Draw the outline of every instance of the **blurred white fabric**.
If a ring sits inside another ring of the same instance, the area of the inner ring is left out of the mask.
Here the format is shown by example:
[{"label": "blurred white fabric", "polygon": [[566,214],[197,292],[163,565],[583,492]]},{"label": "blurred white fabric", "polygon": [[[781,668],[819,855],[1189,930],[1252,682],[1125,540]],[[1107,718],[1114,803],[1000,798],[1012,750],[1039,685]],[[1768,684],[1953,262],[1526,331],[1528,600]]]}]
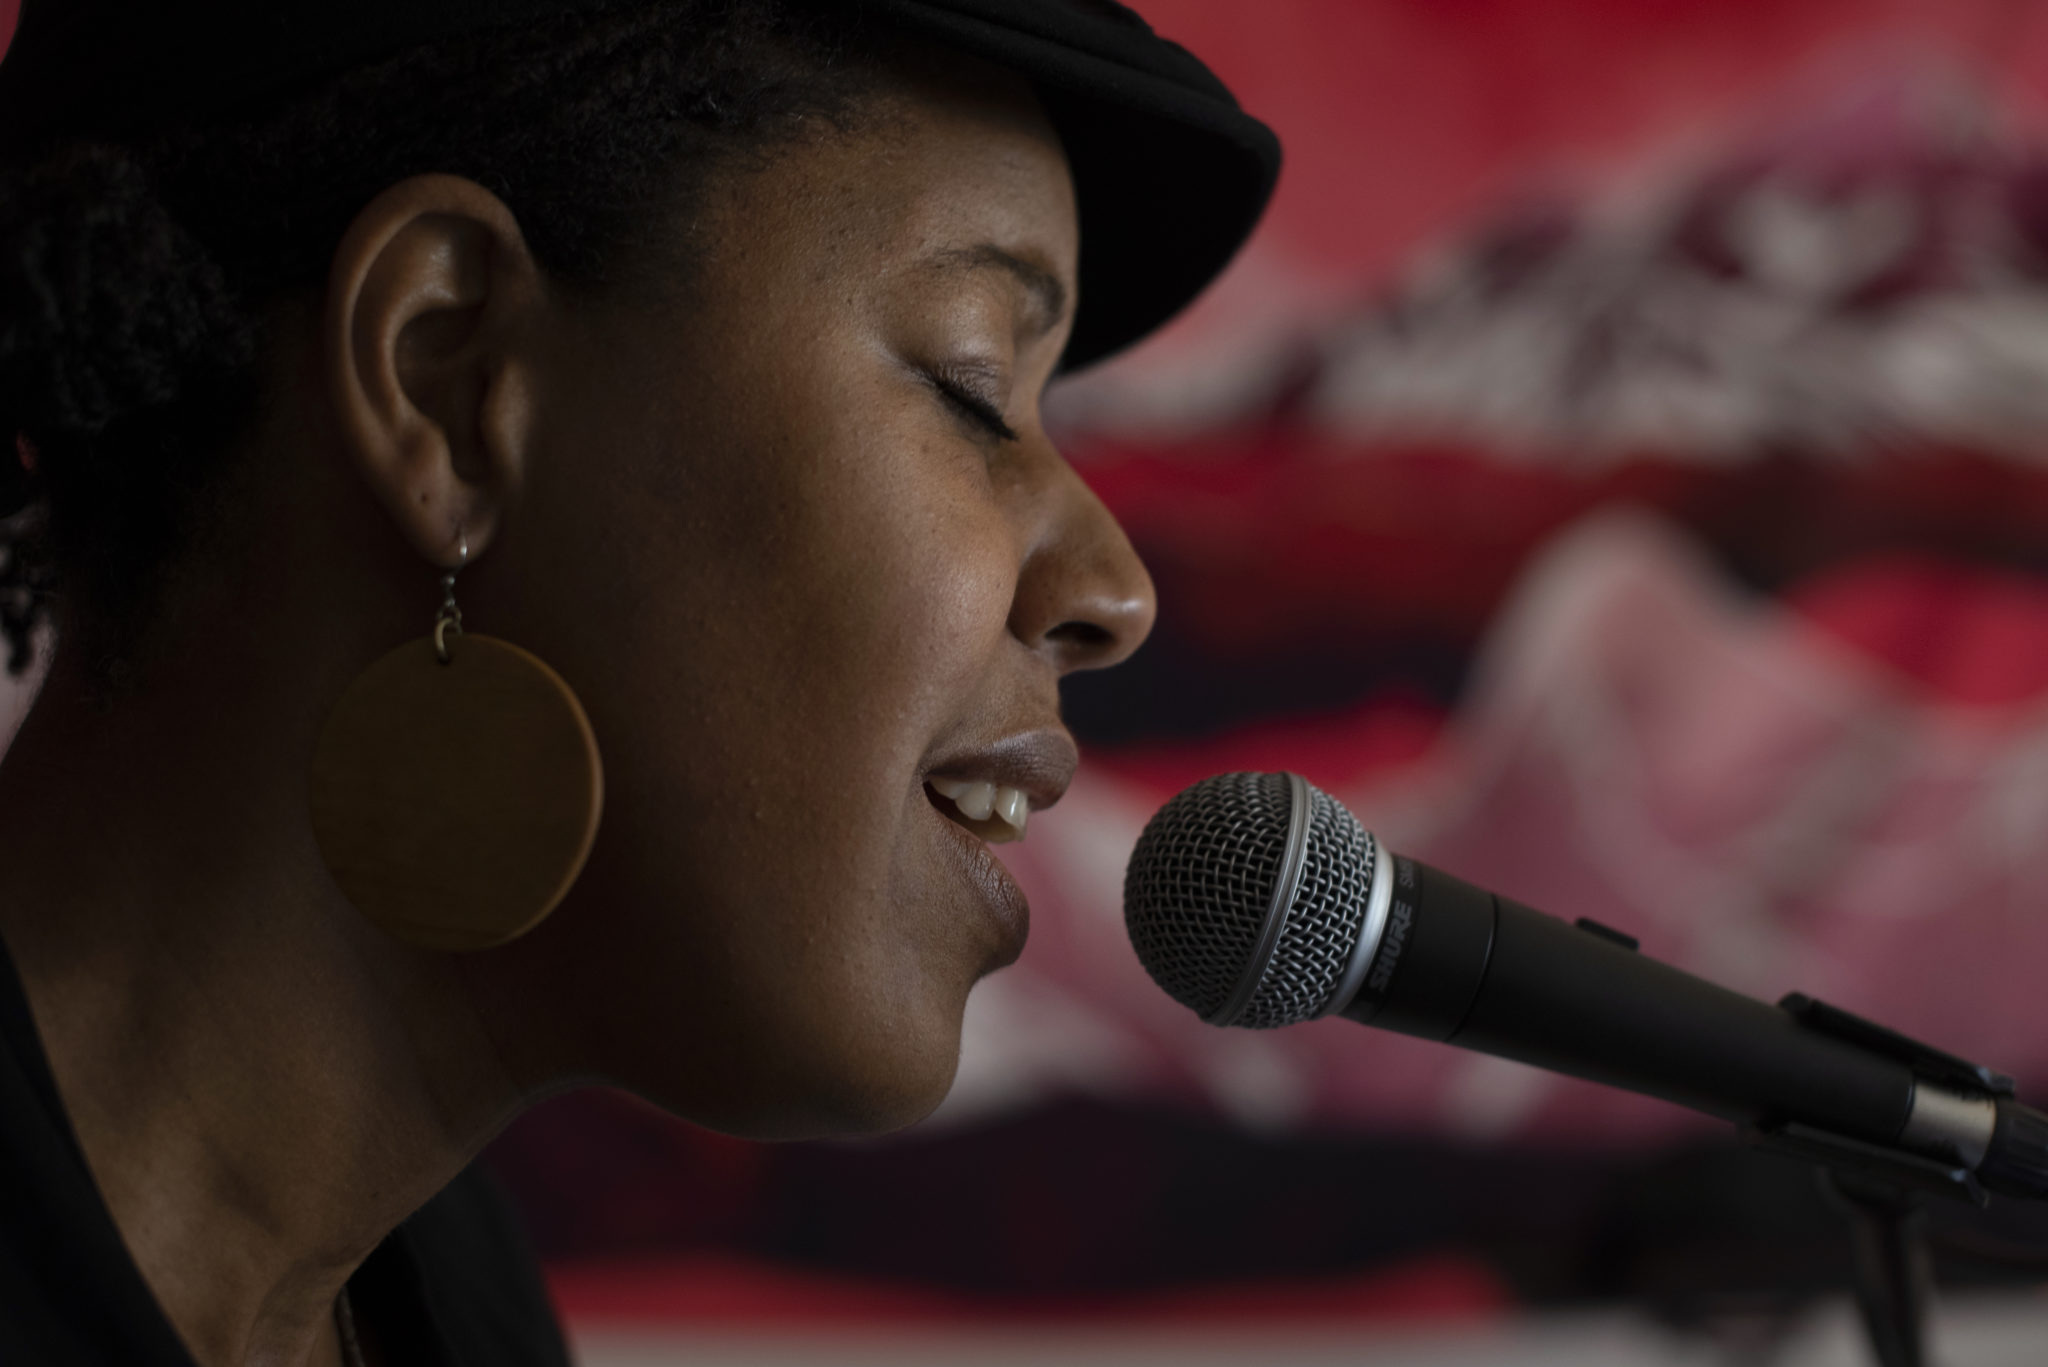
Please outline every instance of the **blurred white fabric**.
[{"label": "blurred white fabric", "polygon": [[[1056,1362],[1072,1367],[1281,1367],[1483,1367],[1732,1367],[1765,1362],[1774,1367],[1869,1367],[1869,1349],[1847,1304],[1830,1307],[1793,1326],[1781,1344],[1680,1338],[1633,1314],[1613,1312],[1428,1330],[1321,1326],[1179,1330],[819,1330],[808,1334],[765,1331],[758,1334],[583,1328],[572,1335],[582,1367],[960,1367],[1015,1367]],[[1933,1360],[1956,1367],[2039,1367],[2048,1338],[2048,1299],[2031,1296],[1967,1301],[1939,1306],[1932,1327]]]}]

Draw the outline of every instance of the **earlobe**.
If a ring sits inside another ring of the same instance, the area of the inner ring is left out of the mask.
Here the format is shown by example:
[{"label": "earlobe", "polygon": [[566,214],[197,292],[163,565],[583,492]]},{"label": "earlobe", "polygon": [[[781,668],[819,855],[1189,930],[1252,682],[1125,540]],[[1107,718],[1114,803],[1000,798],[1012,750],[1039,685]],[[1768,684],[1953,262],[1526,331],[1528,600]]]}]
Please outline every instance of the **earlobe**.
[{"label": "earlobe", "polygon": [[414,178],[389,188],[359,214],[336,253],[328,290],[322,362],[338,424],[359,470],[408,541],[429,561],[446,565],[460,536],[466,536],[472,553],[483,550],[524,479],[529,438],[530,359],[522,348],[535,333],[533,313],[545,303],[541,274],[508,207],[472,180],[437,175]]}]

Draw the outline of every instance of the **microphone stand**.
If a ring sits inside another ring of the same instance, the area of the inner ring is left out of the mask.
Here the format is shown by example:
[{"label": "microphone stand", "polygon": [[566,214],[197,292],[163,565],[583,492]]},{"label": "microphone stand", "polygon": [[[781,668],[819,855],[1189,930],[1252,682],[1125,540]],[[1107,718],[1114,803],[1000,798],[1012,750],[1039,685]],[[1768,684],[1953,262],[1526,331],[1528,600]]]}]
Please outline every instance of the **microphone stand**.
[{"label": "microphone stand", "polygon": [[1922,1198],[1916,1193],[1875,1183],[1825,1167],[1818,1174],[1824,1191],[1852,1223],[1855,1293],[1862,1319],[1879,1367],[1927,1367],[1925,1324],[1933,1294],[1932,1268],[1925,1237],[1926,1215]]},{"label": "microphone stand", "polygon": [[[1814,1163],[1824,1191],[1851,1222],[1855,1291],[1860,1313],[1879,1367],[1927,1367],[1925,1324],[1935,1287],[1925,1236],[1924,1198],[1934,1194],[1983,1209],[1990,1196],[1970,1168],[1792,1123],[1747,1128],[1744,1135],[1754,1147]],[[2012,1096],[2012,1080],[1800,994],[1790,995],[1779,1004],[1808,1027],[1907,1062],[1918,1076],[1994,1096]]]}]

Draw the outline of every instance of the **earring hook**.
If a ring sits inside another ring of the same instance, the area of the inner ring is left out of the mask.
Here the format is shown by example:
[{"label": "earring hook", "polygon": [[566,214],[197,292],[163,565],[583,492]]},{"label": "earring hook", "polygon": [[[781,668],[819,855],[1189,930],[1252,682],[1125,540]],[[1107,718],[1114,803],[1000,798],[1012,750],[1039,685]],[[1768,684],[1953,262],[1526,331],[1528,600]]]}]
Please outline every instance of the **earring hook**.
[{"label": "earring hook", "polygon": [[460,564],[442,575],[440,581],[443,597],[437,616],[433,636],[438,661],[444,665],[452,662],[447,640],[448,633],[462,634],[462,613],[455,596],[456,577],[466,565],[470,554],[465,529],[458,532],[458,552]]}]

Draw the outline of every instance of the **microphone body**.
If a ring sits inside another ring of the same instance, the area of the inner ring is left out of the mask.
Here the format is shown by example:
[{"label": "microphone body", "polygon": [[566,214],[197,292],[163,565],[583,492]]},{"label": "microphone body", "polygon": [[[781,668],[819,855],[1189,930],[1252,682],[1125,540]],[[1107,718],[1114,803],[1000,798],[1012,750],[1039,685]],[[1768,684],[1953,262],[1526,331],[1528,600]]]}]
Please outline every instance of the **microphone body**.
[{"label": "microphone body", "polygon": [[1896,1143],[1910,1115],[1916,1078],[1908,1066],[1805,1028],[1789,1013],[1639,954],[1622,936],[1548,916],[1402,856],[1392,858],[1395,888],[1387,928],[1360,992],[1336,1010],[1350,1019],[1650,1095],[1748,1126],[1793,1120],[1878,1145]]},{"label": "microphone body", "polygon": [[1158,984],[1213,1024],[1271,1027],[1331,1014],[1671,1101],[1737,1123],[1764,1146],[1896,1184],[1918,1186],[1982,1203],[1985,1189],[2048,1200],[2048,1116],[2016,1102],[2012,1080],[1800,995],[1769,1005],[1641,955],[1630,937],[1588,921],[1568,923],[1384,849],[1342,806],[1295,775],[1230,774],[1197,783],[1160,809],[1141,837],[1125,878],[1126,922],[1140,959]]}]

